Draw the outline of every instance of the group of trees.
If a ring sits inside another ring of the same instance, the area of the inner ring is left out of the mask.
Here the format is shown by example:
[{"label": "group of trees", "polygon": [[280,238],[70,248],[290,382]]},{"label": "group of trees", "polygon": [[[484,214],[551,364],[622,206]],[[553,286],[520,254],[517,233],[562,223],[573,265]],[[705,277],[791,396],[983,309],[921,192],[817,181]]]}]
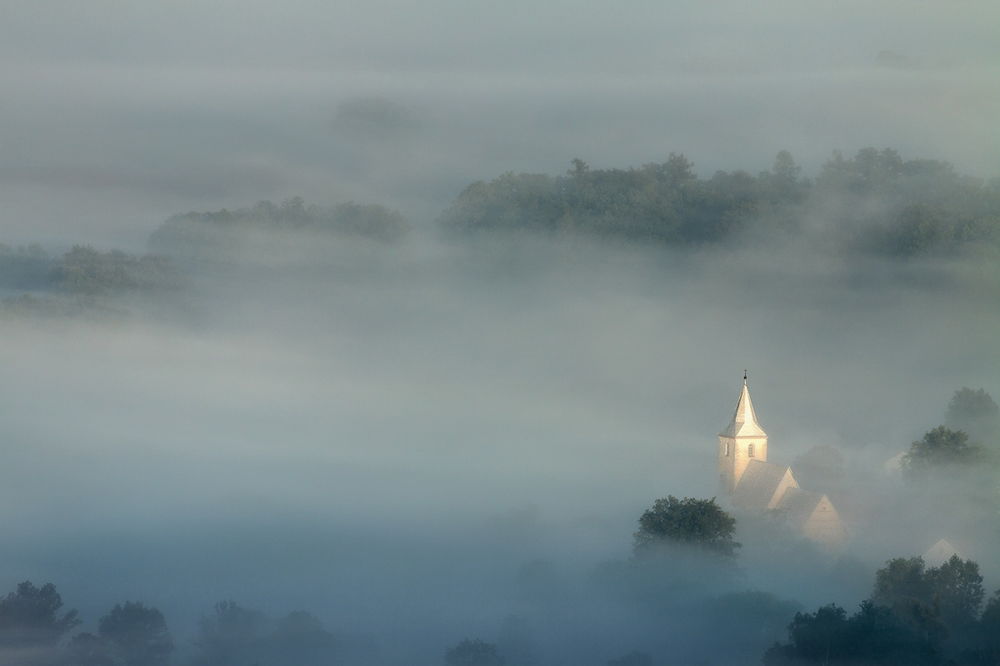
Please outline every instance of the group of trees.
[{"label": "group of trees", "polygon": [[329,207],[308,205],[298,196],[277,204],[264,200],[249,208],[201,213],[193,212],[169,218],[150,236],[149,247],[158,254],[201,259],[224,259],[230,251],[241,249],[254,241],[263,241],[265,245],[272,244],[279,238],[292,239],[311,233],[334,237],[359,237],[384,242],[394,241],[406,234],[409,228],[403,216],[398,212],[379,205],[344,203]]},{"label": "group of trees", "polygon": [[844,609],[834,605],[825,606],[812,613],[796,613],[788,628],[789,643],[775,645],[765,653],[764,662],[767,666],[793,666],[799,664],[843,664],[984,665],[1000,663],[1000,589],[995,593],[983,608],[984,591],[977,563],[954,556],[939,567],[926,568],[922,557],[892,559],[877,574],[871,598],[861,603],[858,611],[849,617]]},{"label": "group of trees", "polygon": [[117,250],[102,252],[85,245],[77,245],[61,255],[54,257],[48,255],[38,245],[14,248],[0,244],[0,289],[23,290],[27,293],[5,299],[2,303],[3,310],[21,312],[63,314],[76,311],[70,304],[79,304],[97,297],[176,287],[179,283],[179,276],[172,263],[164,256],[150,255],[137,256]]},{"label": "group of trees", "polygon": [[581,232],[632,240],[680,244],[720,242],[741,233],[789,235],[803,231],[803,219],[827,219],[826,229],[852,250],[903,256],[950,250],[973,245],[1000,247],[1000,179],[988,183],[957,174],[950,164],[932,160],[903,160],[895,150],[865,148],[849,159],[836,152],[814,180],[804,179],[788,151],[779,152],[771,169],[755,175],[742,171],[718,171],[708,179],[696,176],[692,164],[684,155],[671,154],[666,161],[636,168],[594,170],[577,158],[564,176],[506,173],[491,181],[473,183],[464,189],[440,219],[448,229],[475,231]]},{"label": "group of trees", "polygon": [[16,590],[0,600],[0,663],[28,666],[161,666],[167,663],[173,649],[173,641],[160,611],[137,602],[118,604],[99,620],[97,633],[79,633],[67,642],[63,639],[81,622],[75,610],[63,611],[62,598],[51,583],[38,587],[27,581],[18,585]]},{"label": "group of trees", "polygon": [[[82,623],[76,610],[63,610],[62,598],[51,583],[38,587],[29,582],[24,582],[0,601],[0,664],[15,666],[163,666],[170,663],[175,650],[175,644],[164,617],[158,609],[136,602],[117,604],[98,621],[96,631],[68,635]],[[334,663],[342,657],[342,646],[317,618],[303,611],[296,611],[276,620],[227,600],[216,605],[212,613],[201,618],[190,666],[309,666]]]}]

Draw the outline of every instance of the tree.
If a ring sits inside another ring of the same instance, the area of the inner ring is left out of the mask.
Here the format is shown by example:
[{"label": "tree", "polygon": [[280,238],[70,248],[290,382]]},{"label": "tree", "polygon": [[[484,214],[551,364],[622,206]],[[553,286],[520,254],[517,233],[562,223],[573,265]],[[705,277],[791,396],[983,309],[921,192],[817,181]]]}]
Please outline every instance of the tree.
[{"label": "tree", "polygon": [[64,635],[80,622],[74,609],[60,614],[63,602],[54,585],[49,582],[40,588],[36,587],[28,580],[18,585],[16,591],[9,594],[0,601],[0,648],[33,648],[50,647],[56,645]]},{"label": "tree", "polygon": [[976,462],[980,457],[981,452],[978,446],[968,444],[968,435],[960,430],[952,430],[944,426],[940,426],[926,433],[921,440],[912,442],[909,450],[902,459],[903,472],[911,478],[945,465],[965,465]]},{"label": "tree", "polygon": [[499,655],[496,645],[477,639],[465,639],[445,652],[444,662],[446,666],[503,666],[505,660]]},{"label": "tree", "polygon": [[310,666],[314,664],[332,663],[335,655],[337,643],[332,634],[326,630],[316,617],[304,611],[294,611],[278,621],[273,632],[266,641],[268,647],[266,651],[271,657],[270,663],[276,666]]},{"label": "tree", "polygon": [[634,546],[636,553],[645,552],[658,545],[676,543],[692,545],[718,555],[734,557],[741,545],[733,539],[736,521],[717,505],[714,498],[707,500],[691,498],[678,499],[672,495],[664,499],[656,499],[652,508],[644,512],[639,520],[639,529],[634,535]]},{"label": "tree", "polygon": [[979,620],[979,627],[978,651],[981,657],[981,662],[985,664],[995,664],[1000,663],[1000,590],[997,590],[987,603]]},{"label": "tree", "polygon": [[985,595],[978,564],[971,560],[964,560],[953,554],[950,559],[938,567],[929,569],[925,575],[930,593],[931,600],[944,623],[954,631],[962,627],[971,626],[976,620]]},{"label": "tree", "polygon": [[968,634],[975,622],[982,604],[984,593],[978,564],[971,560],[964,560],[955,555],[939,567],[926,569],[922,558],[897,558],[889,561],[886,566],[876,572],[876,580],[872,595],[872,602],[890,609],[900,618],[908,623],[930,641],[942,639],[949,633],[955,636]]},{"label": "tree", "polygon": [[949,427],[958,428],[970,433],[974,437],[981,440],[997,437],[1000,432],[1000,408],[990,395],[982,388],[975,390],[967,387],[963,387],[955,392],[948,405],[946,415],[946,423]]},{"label": "tree", "polygon": [[99,620],[98,635],[111,646],[117,662],[125,666],[158,666],[166,664],[173,649],[173,642],[164,618],[160,611],[137,602],[128,602],[115,606],[109,613]]},{"label": "tree", "polygon": [[835,663],[846,655],[848,642],[848,623],[846,613],[843,608],[831,604],[820,608],[814,613],[796,613],[788,628],[790,643],[786,645],[775,645],[765,653],[763,661],[768,665],[806,662]]},{"label": "tree", "polygon": [[260,646],[264,636],[268,621],[262,613],[241,607],[233,601],[222,601],[215,605],[211,616],[201,618],[195,644],[199,651],[195,663],[207,666],[235,666],[252,662],[256,653],[260,651]]},{"label": "tree", "polygon": [[790,152],[786,150],[781,150],[775,157],[771,172],[774,177],[778,182],[789,185],[793,185],[797,182],[801,169],[795,162]]},{"label": "tree", "polygon": [[860,664],[913,665],[941,663],[940,657],[933,644],[922,638],[907,624],[901,620],[888,608],[865,601],[854,615],[848,617],[843,609],[833,604],[822,607],[814,613],[797,613],[788,628],[789,644],[776,644],[765,653],[763,660],[766,666],[781,666],[797,664]]}]

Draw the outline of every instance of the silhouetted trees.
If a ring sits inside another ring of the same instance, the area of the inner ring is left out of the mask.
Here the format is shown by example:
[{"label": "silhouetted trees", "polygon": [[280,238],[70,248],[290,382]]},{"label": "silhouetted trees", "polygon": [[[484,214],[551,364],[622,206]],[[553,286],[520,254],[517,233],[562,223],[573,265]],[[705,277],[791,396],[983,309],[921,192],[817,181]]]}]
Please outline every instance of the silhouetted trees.
[{"label": "silhouetted trees", "polygon": [[125,666],[162,666],[167,663],[173,650],[173,641],[162,613],[157,609],[148,607],[138,602],[128,602],[114,606],[109,613],[100,619],[97,636],[109,646],[116,665]]},{"label": "silhouetted trees", "polygon": [[258,664],[262,666],[309,666],[313,664],[332,663],[337,658],[338,642],[316,617],[303,611],[295,611],[276,621],[257,611],[245,608],[232,601],[224,601],[215,605],[212,614],[201,619],[197,636],[194,642],[197,650],[193,663],[199,666],[241,666],[245,664]]},{"label": "silhouetted trees", "polygon": [[329,208],[306,204],[301,198],[295,197],[277,205],[269,201],[262,201],[249,208],[201,213],[193,212],[172,217],[164,222],[150,237],[150,247],[156,252],[171,255],[218,260],[253,239],[266,246],[284,238],[293,238],[310,232],[333,237],[361,237],[383,242],[393,242],[407,233],[408,224],[400,213],[379,205],[344,203]]},{"label": "silhouetted trees", "polygon": [[993,597],[980,615],[984,593],[977,563],[954,556],[940,567],[926,568],[921,558],[895,558],[877,572],[871,599],[862,602],[858,611],[849,618],[843,609],[835,605],[824,606],[813,613],[797,613],[788,628],[789,643],[775,645],[764,654],[764,663],[770,666],[802,664],[993,664],[1000,653],[996,630],[1000,627],[1000,591]]},{"label": "silhouetted trees", "polygon": [[955,392],[948,405],[945,420],[948,427],[962,430],[970,434],[971,439],[995,450],[1000,448],[1000,408],[990,395],[982,388],[975,390],[964,386]]},{"label": "silhouetted trees", "polygon": [[0,600],[0,650],[6,651],[15,650],[28,651],[54,647],[68,632],[80,623],[76,610],[61,612],[63,602],[54,585],[48,583],[39,588],[28,581],[19,584],[16,590]]},{"label": "silhouetted trees", "polygon": [[57,289],[72,293],[91,295],[170,286],[176,283],[177,278],[170,263],[163,257],[152,255],[136,256],[117,250],[100,252],[89,246],[76,245],[59,259],[53,267],[51,277],[53,286]]},{"label": "silhouetted trees", "polygon": [[980,447],[970,444],[968,436],[965,432],[958,430],[951,430],[944,426],[938,426],[925,434],[921,440],[914,441],[902,460],[903,473],[909,477],[919,477],[944,466],[968,465],[980,461],[982,452]]}]

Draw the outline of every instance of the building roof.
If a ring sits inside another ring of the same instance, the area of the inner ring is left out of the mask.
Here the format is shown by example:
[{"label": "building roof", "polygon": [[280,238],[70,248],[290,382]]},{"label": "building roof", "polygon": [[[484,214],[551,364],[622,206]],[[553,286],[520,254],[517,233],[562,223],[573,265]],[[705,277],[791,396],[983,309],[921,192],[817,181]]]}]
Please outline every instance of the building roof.
[{"label": "building roof", "polygon": [[796,487],[786,490],[777,507],[784,512],[789,522],[794,525],[801,526],[807,522],[825,496],[824,494],[805,490]]},{"label": "building roof", "polygon": [[729,425],[720,435],[726,437],[766,437],[766,433],[757,421],[753,405],[750,396],[746,375],[745,374],[741,391],[734,415]]},{"label": "building roof", "polygon": [[750,461],[735,488],[733,494],[733,503],[742,508],[761,510],[772,508],[782,499],[782,494],[788,489],[799,487],[795,480],[789,467],[754,459]]},{"label": "building roof", "polygon": [[946,563],[954,554],[962,558],[962,554],[947,540],[943,538],[933,544],[922,556],[926,564],[933,567],[939,566]]}]

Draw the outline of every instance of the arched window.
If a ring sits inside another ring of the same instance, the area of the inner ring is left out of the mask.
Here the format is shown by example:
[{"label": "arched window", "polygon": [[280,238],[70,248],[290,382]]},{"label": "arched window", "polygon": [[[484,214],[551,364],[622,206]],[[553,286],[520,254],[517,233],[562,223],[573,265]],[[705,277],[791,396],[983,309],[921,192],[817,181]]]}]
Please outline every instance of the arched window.
[{"label": "arched window", "polygon": [[748,457],[754,457],[754,445],[755,444],[751,443],[748,446]]},{"label": "arched window", "polygon": [[724,454],[727,458],[730,454],[730,446],[729,442],[725,442],[725,450]]}]

